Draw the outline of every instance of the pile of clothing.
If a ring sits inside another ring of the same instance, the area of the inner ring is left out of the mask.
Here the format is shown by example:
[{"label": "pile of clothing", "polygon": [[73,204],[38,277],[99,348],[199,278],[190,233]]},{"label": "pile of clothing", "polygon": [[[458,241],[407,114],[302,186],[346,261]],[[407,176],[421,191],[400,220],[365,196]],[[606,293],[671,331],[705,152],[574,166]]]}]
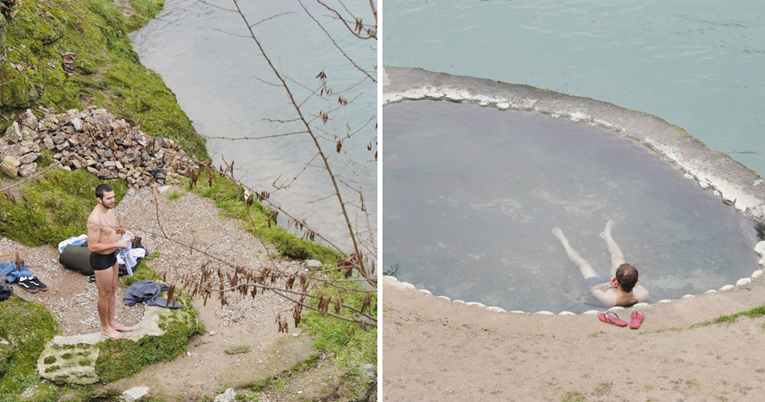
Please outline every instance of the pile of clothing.
[{"label": "pile of clothing", "polygon": [[40,291],[47,291],[48,287],[35,276],[32,275],[28,269],[27,265],[22,261],[20,262],[12,262],[0,263],[0,279],[3,279],[9,283],[16,283],[20,287],[30,293],[36,293]]},{"label": "pile of clothing", "polygon": [[[77,237],[72,237],[59,243],[59,250],[61,254],[59,258],[59,262],[66,267],[87,276],[95,275],[90,263],[90,252],[87,246],[87,235],[84,234]],[[118,249],[117,258],[119,266],[119,275],[133,275],[133,268],[147,255],[147,251],[141,243],[141,238],[137,236],[135,240],[127,249]]]}]

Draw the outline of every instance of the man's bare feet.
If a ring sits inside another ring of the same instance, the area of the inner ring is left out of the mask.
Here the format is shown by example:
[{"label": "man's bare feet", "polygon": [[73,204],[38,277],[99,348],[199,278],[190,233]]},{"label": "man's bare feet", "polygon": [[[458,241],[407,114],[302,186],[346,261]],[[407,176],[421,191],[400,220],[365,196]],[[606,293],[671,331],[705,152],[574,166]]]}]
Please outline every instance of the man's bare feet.
[{"label": "man's bare feet", "polygon": [[605,240],[607,236],[610,237],[612,229],[615,224],[614,220],[609,220],[606,224],[604,231],[599,236]]},{"label": "man's bare feet", "polygon": [[126,327],[116,323],[112,325],[112,329],[113,328],[118,331],[123,332],[129,332],[133,330],[131,327]]},{"label": "man's bare feet", "polygon": [[109,338],[117,340],[122,338],[124,335],[118,332],[114,329],[113,328],[109,328],[107,329],[103,329],[101,330],[101,334],[108,337]]},{"label": "man's bare feet", "polygon": [[563,242],[567,242],[567,239],[560,228],[556,227],[555,226],[552,230],[553,235],[557,238],[563,243]]}]

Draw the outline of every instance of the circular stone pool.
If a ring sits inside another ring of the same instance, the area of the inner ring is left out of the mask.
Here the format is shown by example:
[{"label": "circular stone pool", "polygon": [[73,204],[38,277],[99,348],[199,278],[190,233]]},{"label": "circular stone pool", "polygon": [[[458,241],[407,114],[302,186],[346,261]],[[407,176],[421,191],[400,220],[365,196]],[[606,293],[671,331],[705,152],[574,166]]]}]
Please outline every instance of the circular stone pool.
[{"label": "circular stone pool", "polygon": [[679,172],[653,152],[611,132],[582,123],[542,115],[446,101],[420,100],[385,105],[384,113],[384,261],[386,273],[437,295],[514,310],[583,312],[600,306],[588,291],[576,266],[570,262],[551,229],[560,226],[574,248],[602,275],[609,275],[610,259],[604,242],[598,235],[610,218],[616,222],[612,235],[625,254],[626,261],[638,268],[641,281],[651,293],[650,302],[703,293],[749,276],[757,267],[755,223]]}]

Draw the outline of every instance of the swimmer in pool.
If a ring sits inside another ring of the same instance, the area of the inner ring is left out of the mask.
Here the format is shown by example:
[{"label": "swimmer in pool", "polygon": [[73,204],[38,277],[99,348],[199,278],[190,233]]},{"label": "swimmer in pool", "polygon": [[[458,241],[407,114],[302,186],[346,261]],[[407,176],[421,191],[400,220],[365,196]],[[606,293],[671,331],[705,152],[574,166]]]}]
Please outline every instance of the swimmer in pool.
[{"label": "swimmer in pool", "polygon": [[607,306],[623,306],[627,307],[646,300],[650,294],[639,281],[637,268],[625,263],[624,255],[610,234],[614,225],[614,220],[609,220],[600,236],[605,240],[611,256],[613,277],[599,277],[589,263],[584,259],[569,245],[569,241],[558,227],[553,228],[552,232],[561,242],[569,258],[580,270],[591,293],[602,303]]}]

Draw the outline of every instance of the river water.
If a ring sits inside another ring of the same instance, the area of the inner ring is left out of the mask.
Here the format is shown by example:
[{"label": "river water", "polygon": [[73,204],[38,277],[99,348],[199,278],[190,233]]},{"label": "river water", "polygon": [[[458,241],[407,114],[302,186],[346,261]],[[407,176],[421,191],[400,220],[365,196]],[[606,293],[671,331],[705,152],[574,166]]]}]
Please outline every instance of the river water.
[{"label": "river water", "polygon": [[[252,39],[241,38],[249,32],[240,16],[195,0],[168,0],[161,14],[132,36],[135,49],[144,65],[160,73],[199,132],[209,137],[256,137],[303,130],[299,122],[277,123],[265,119],[286,121],[297,117],[284,89],[261,81],[273,83],[277,80]],[[281,13],[285,14],[255,26],[254,31],[273,63],[290,79],[289,83],[299,103],[311,93],[306,88],[318,89],[320,84],[317,74],[324,71],[333,94],[327,101],[313,97],[305,103],[304,113],[310,118],[337,106],[338,95],[347,98],[349,105],[334,113],[334,126],[341,137],[352,132],[354,137],[344,142],[355,167],[374,229],[376,220],[376,145],[376,84],[346,60],[297,1],[244,0],[239,3],[251,24]],[[269,139],[242,141],[211,139],[206,144],[216,166],[224,161],[235,161],[236,175],[256,190],[274,191],[273,182],[295,177],[316,153],[316,147],[307,133]],[[311,203],[334,193],[325,169],[313,167],[324,165],[318,157],[290,188],[272,193],[271,200],[298,218],[306,218],[309,225],[347,252],[350,246],[349,234],[335,197]],[[304,0],[305,6],[325,27],[348,55],[372,76],[376,78],[376,43],[372,40],[361,41],[355,38],[316,1]],[[311,125],[317,133],[327,138],[320,141],[333,169],[345,184],[340,184],[346,202],[359,198],[350,188],[356,186],[353,174],[348,167],[345,154],[336,152],[332,119],[325,124],[318,120]],[[366,23],[374,22],[367,2],[347,6]],[[353,220],[365,229],[366,217],[356,208],[350,207]],[[230,9],[235,7],[232,1],[214,0],[207,3]],[[281,216],[278,224],[285,226],[287,221]]]},{"label": "river water", "polygon": [[578,96],[585,96],[656,115],[683,128],[713,149],[725,152],[754,171],[765,173],[765,2],[754,0],[739,1],[734,4],[710,0],[664,1],[650,0],[600,1],[594,0],[386,0],[384,10],[384,40],[383,59],[386,66],[421,67],[428,70],[532,85]]}]

